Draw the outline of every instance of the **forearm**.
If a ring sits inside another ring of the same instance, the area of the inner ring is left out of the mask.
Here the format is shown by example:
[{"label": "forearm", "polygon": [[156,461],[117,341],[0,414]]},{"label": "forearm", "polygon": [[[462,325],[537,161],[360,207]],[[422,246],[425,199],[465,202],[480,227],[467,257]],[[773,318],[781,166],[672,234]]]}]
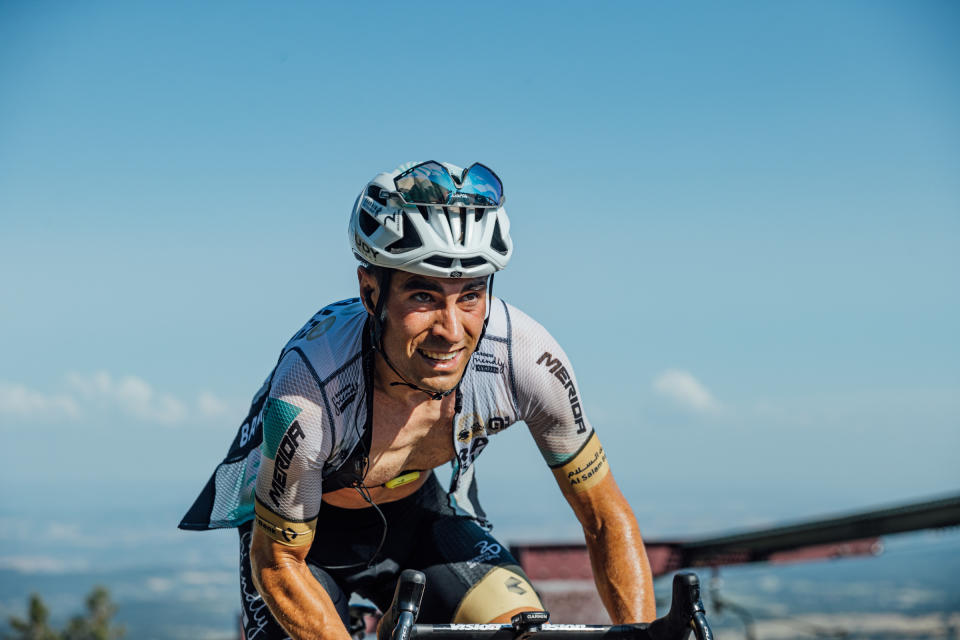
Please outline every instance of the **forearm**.
[{"label": "forearm", "polygon": [[608,517],[592,534],[584,527],[586,542],[598,591],[608,613],[615,624],[652,621],[656,616],[655,602],[651,571],[637,524],[631,513],[627,512]]},{"label": "forearm", "polygon": [[277,558],[265,553],[251,552],[251,560],[254,583],[274,617],[294,640],[351,640],[329,596],[313,576],[304,562],[288,558]]},{"label": "forearm", "polygon": [[614,623],[649,622],[656,618],[655,602],[651,571],[635,516],[610,474],[587,494],[570,494],[568,498],[577,514],[583,529],[595,580],[601,599]]}]

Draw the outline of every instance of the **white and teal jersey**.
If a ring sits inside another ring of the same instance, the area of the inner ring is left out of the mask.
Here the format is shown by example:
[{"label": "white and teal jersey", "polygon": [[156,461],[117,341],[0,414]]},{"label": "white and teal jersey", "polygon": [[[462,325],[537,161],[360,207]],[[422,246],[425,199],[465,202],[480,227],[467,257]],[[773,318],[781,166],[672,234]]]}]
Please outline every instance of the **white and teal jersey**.
[{"label": "white and teal jersey", "polygon": [[[294,522],[308,522],[318,516],[325,480],[335,476],[363,436],[367,423],[369,374],[364,373],[364,340],[367,312],[357,298],[328,305],[312,317],[287,343],[274,370],[254,397],[247,418],[240,427],[227,454],[179,526],[186,529],[205,529],[237,526],[254,518],[254,497],[284,519]],[[460,399],[452,427],[454,457],[448,495],[452,506],[465,515],[484,520],[474,488],[474,463],[492,436],[520,420],[526,423],[549,467],[559,468],[576,458],[594,433],[585,415],[572,367],[563,351],[547,331],[527,315],[499,299],[493,300],[486,333],[472,356],[459,387]]]}]

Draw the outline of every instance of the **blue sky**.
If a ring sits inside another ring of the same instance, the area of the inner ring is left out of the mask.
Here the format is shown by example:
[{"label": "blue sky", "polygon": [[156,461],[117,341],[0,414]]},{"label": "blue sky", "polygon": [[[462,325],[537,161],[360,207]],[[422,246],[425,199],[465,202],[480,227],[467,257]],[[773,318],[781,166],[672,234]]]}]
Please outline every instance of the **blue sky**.
[{"label": "blue sky", "polygon": [[[9,488],[0,515],[74,513],[100,519],[149,509],[178,518],[224,453],[246,405],[286,340],[320,306],[355,293],[354,263],[346,243],[346,222],[356,193],[372,174],[409,160],[483,161],[503,177],[517,252],[495,291],[545,324],[573,359],[586,407],[645,531],[663,535],[714,531],[956,491],[960,481],[954,457],[960,446],[960,7],[951,2],[657,3],[286,3],[6,2],[0,5],[0,389],[0,430],[5,436],[0,479]],[[535,537],[548,525],[562,536],[577,529],[524,429],[517,427],[495,439],[479,468],[485,501],[506,536]],[[518,482],[529,499],[515,501]]]}]

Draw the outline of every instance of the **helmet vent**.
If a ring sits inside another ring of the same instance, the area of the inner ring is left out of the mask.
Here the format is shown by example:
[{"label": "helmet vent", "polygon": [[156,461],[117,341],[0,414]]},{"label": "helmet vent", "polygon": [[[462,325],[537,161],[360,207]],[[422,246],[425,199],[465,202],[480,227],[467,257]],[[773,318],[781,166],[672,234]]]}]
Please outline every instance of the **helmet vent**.
[{"label": "helmet vent", "polygon": [[383,206],[387,206],[387,201],[383,198],[380,195],[381,188],[374,185],[370,185],[367,189],[366,195],[374,200]]},{"label": "helmet vent", "polygon": [[362,231],[366,236],[370,236],[379,228],[379,224],[376,219],[371,216],[367,211],[361,208],[359,216],[359,225]]},{"label": "helmet vent", "polygon": [[444,211],[446,215],[452,236],[455,243],[462,245],[464,241],[466,217],[465,208],[459,207],[444,207]]},{"label": "helmet vent", "polygon": [[485,264],[487,261],[482,257],[471,257],[467,258],[462,258],[460,261],[462,266],[466,268],[469,267],[479,266]]},{"label": "helmet vent", "polygon": [[503,255],[507,255],[508,250],[501,234],[500,220],[497,220],[495,226],[493,235],[491,239],[491,248]]},{"label": "helmet vent", "polygon": [[386,251],[393,253],[403,253],[412,249],[420,248],[423,244],[421,239],[412,224],[403,224],[403,236],[398,240],[390,244],[386,247]]},{"label": "helmet vent", "polygon": [[439,256],[432,256],[424,260],[425,263],[442,268],[450,268],[453,263],[453,259]]}]

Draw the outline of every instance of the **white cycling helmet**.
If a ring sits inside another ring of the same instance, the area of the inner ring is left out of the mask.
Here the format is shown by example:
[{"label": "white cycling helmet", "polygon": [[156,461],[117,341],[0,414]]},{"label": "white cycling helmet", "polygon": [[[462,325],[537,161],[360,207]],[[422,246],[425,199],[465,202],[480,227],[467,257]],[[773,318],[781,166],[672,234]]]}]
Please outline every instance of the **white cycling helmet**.
[{"label": "white cycling helmet", "polygon": [[505,268],[512,254],[512,244],[509,233],[509,221],[503,205],[502,186],[495,174],[483,165],[475,164],[466,170],[451,164],[432,161],[424,163],[406,163],[393,171],[378,174],[364,187],[354,206],[348,229],[351,247],[358,259],[371,265],[436,277],[461,278],[486,276]]}]

